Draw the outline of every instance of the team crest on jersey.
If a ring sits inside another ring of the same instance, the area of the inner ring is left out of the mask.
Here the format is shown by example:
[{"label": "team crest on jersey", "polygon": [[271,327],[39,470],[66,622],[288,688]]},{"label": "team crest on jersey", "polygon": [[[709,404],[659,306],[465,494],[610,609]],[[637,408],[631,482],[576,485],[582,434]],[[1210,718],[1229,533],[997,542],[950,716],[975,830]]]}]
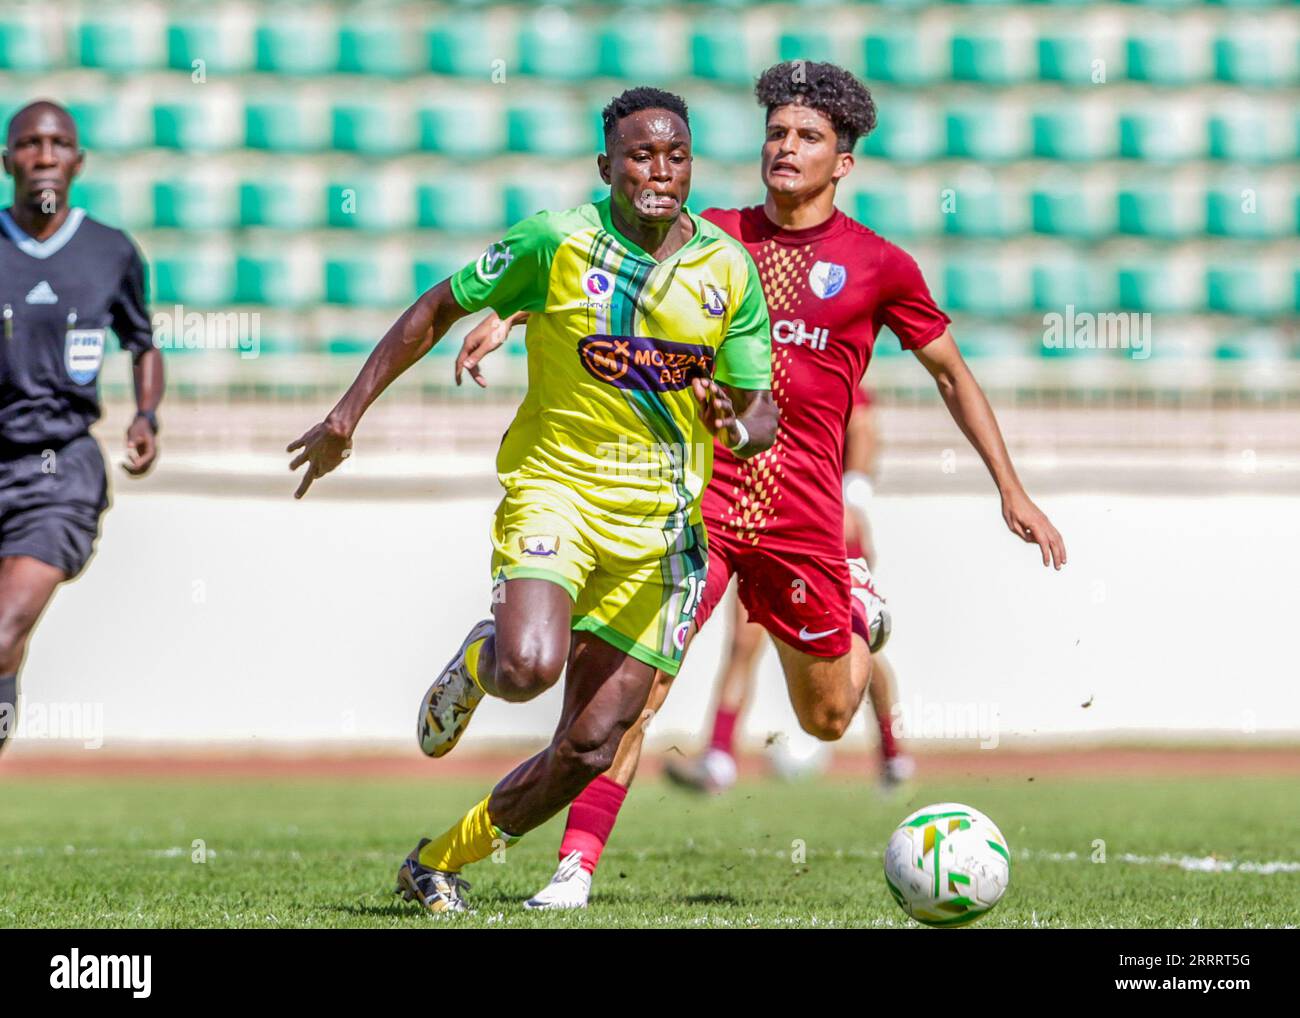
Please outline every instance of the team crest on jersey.
[{"label": "team crest on jersey", "polygon": [[613,278],[609,272],[600,268],[589,268],[583,275],[581,281],[581,287],[586,297],[596,301],[609,301],[614,288]]},{"label": "team crest on jersey", "polygon": [[537,557],[555,557],[558,553],[560,537],[552,535],[529,535],[519,537],[519,545],[522,554]]},{"label": "team crest on jersey", "polygon": [[492,281],[502,275],[512,260],[514,254],[506,243],[499,241],[490,245],[481,256],[477,264],[478,275],[485,281]]},{"label": "team crest on jersey", "polygon": [[70,378],[76,385],[87,385],[96,379],[102,364],[106,332],[102,329],[68,330],[66,335],[65,348],[65,367]]},{"label": "team crest on jersey", "polygon": [[809,274],[809,285],[815,295],[820,298],[827,299],[834,297],[843,289],[847,279],[847,273],[844,266],[836,263],[817,261],[812,267]]},{"label": "team crest on jersey", "polygon": [[728,294],[727,290],[709,282],[702,282],[700,286],[701,308],[706,314],[712,317],[721,317],[725,315],[728,299]]}]

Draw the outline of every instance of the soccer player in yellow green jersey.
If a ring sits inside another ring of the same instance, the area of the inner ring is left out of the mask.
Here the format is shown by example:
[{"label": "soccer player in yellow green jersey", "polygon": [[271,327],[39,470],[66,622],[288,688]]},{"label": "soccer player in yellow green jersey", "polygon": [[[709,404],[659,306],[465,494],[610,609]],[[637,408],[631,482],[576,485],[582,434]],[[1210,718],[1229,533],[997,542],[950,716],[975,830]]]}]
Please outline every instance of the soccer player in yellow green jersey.
[{"label": "soccer player in yellow green jersey", "polygon": [[398,891],[435,911],[463,911],[461,869],[546,821],[610,766],[622,735],[640,716],[658,669],[675,675],[704,582],[708,551],[698,501],[710,475],[714,436],[743,458],[767,450],[776,438],[777,414],[772,398],[768,315],[755,266],[743,247],[684,207],[690,186],[691,142],[686,105],[678,96],[638,87],[615,98],[604,111],[605,151],[596,161],[610,198],[568,211],[539,214],[516,225],[478,260],[424,294],[391,328],[329,417],[289,446],[293,468],[308,465],[296,496],[345,459],[364,410],[462,316],[489,307],[502,317],[527,310],[528,391],[497,455],[497,470],[505,493],[493,526],[493,618],[477,623],[426,695],[419,733],[424,752],[440,757],[454,746],[484,694],[517,702],[532,699],[566,675],[561,719],[549,747],[514,770],[458,822],[436,839],[423,839],[398,870]]}]

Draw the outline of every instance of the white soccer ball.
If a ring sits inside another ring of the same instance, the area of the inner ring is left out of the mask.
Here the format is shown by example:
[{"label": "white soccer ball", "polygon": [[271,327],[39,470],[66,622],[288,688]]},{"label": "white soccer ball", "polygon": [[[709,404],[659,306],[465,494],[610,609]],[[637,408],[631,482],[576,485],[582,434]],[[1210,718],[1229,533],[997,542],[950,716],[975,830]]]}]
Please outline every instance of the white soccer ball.
[{"label": "white soccer ball", "polygon": [[790,735],[782,733],[771,738],[766,748],[766,754],[770,767],[776,776],[785,781],[802,781],[821,775],[829,768],[832,754],[830,746],[825,742],[799,731]]},{"label": "white soccer ball", "polygon": [[924,807],[903,820],[891,836],[884,855],[885,878],[891,894],[907,914],[918,921],[933,926],[958,926],[970,923],[997,904],[1010,882],[1010,851],[1005,838],[989,818],[973,808],[958,803],[940,803]]}]

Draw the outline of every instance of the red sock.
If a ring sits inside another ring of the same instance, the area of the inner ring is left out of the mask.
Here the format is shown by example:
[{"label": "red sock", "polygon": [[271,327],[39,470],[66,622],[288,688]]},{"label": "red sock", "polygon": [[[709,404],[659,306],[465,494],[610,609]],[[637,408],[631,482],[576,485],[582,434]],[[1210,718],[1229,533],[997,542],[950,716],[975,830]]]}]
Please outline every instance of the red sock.
[{"label": "red sock", "polygon": [[876,716],[880,734],[880,746],[882,757],[887,760],[897,756],[899,752],[892,729],[893,715]]},{"label": "red sock", "polygon": [[604,848],[615,825],[619,811],[627,794],[627,789],[602,774],[591,782],[571,804],[559,854],[561,861],[572,851],[582,852],[582,868],[589,873],[594,873]]},{"label": "red sock", "polygon": [[710,744],[710,748],[719,750],[729,755],[733,755],[733,744],[735,727],[738,719],[738,712],[724,708],[720,706],[716,711]]}]

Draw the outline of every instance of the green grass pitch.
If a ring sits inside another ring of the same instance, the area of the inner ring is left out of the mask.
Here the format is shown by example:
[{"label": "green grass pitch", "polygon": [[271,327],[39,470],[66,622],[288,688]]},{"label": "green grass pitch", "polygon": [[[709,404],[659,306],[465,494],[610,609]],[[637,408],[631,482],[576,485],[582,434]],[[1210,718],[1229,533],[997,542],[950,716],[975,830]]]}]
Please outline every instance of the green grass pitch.
[{"label": "green grass pitch", "polygon": [[[394,872],[419,835],[440,831],[485,792],[487,781],[204,781],[44,779],[6,782],[0,813],[0,924],[7,926],[99,927],[416,927],[446,923],[473,926],[915,927],[889,898],[881,871],[881,850],[893,826],[915,807],[942,800],[966,802],[992,816],[1014,850],[1011,889],[1000,905],[973,927],[1219,927],[1296,925],[1300,920],[1300,872],[1293,778],[985,781],[923,783],[906,795],[884,800],[871,782],[837,779],[797,785],[745,781],[727,797],[701,800],[649,779],[633,790],[598,874],[592,906],[586,913],[528,914],[519,902],[550,879],[563,819],[530,834],[499,864],[487,861],[467,870],[476,915],[438,918],[391,896]],[[196,839],[207,849],[207,862],[193,862]],[[1098,840],[1104,841],[1106,862],[1093,862]]]}]

